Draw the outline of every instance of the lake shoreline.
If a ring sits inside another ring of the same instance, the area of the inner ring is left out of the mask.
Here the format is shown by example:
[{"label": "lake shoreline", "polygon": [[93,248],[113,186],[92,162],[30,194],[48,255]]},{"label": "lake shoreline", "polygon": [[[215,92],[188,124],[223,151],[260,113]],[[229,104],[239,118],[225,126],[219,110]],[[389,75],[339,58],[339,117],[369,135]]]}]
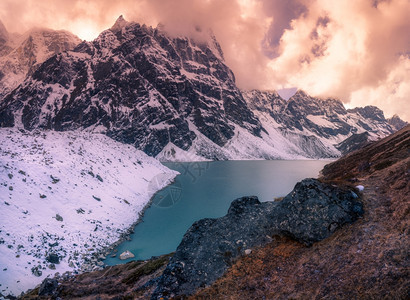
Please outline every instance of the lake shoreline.
[{"label": "lake shoreline", "polygon": [[[115,251],[116,253],[119,252],[114,249],[123,242],[131,239],[130,237],[134,232],[137,225],[143,222],[143,218],[147,209],[149,209],[153,204],[155,198],[157,194],[158,194],[165,189],[170,186],[176,181],[176,177],[181,175],[177,174],[173,179],[171,179],[169,183],[159,190],[153,194],[149,201],[147,203],[139,213],[138,215],[138,219],[124,232],[116,242],[107,247],[101,251],[103,255],[103,256],[107,257],[111,255]],[[124,263],[130,262],[137,259],[126,259],[128,260],[124,260]],[[106,264],[104,264],[104,267],[109,266]]]},{"label": "lake shoreline", "polygon": [[[105,263],[105,260],[115,253],[117,258],[123,251],[116,251],[117,247],[123,243],[131,240],[132,235],[135,231],[136,226],[144,223],[144,217],[148,209],[154,205],[155,196],[165,189],[174,184],[177,180],[178,176],[185,175],[180,172],[165,186],[161,189],[155,192],[143,208],[138,214],[138,217],[135,222],[121,233],[119,238],[117,241],[102,249],[93,253],[91,258],[88,262],[84,262],[79,268],[78,270],[68,271],[63,274],[59,274],[54,278],[65,278],[93,271],[101,270],[114,265]],[[245,162],[248,163],[254,162],[258,163],[267,162],[309,162],[322,161],[331,162],[328,160],[248,160],[246,161],[233,161],[241,163]],[[139,261],[144,262],[149,261],[163,255],[173,252],[172,250],[158,255],[152,255],[148,258],[140,259],[136,257],[131,259],[123,260],[118,264],[125,264],[134,261]],[[164,162],[163,164],[169,168],[170,168],[170,164],[180,165],[187,164],[192,166],[198,163],[218,163],[222,161],[212,161],[208,162]],[[275,201],[275,197],[271,197],[269,201]],[[235,201],[235,198],[231,198],[229,202]],[[314,176],[314,177],[318,177],[319,173]],[[130,248],[129,251],[133,252]]]},{"label": "lake shoreline", "polygon": [[[262,202],[271,201],[284,196],[291,191],[297,182],[307,177],[317,178],[322,167],[331,161],[326,160],[248,160],[244,161],[179,162],[165,162],[164,165],[180,173],[171,184],[155,193],[148,204],[144,209],[144,219],[137,221],[131,229],[118,241],[104,253],[106,257],[105,264],[110,266],[127,262],[130,260],[119,261],[118,255],[127,250],[132,252],[136,257],[131,260],[145,260],[174,251],[188,228],[195,222],[203,218],[216,218],[224,215],[229,207],[231,202],[240,197],[248,195],[257,195]],[[175,202],[159,203],[155,196],[160,193],[163,199],[172,195],[173,183],[178,190],[182,190],[182,198],[174,199]],[[119,247],[116,258],[110,257],[114,248]],[[252,180],[257,180],[257,184],[251,183]],[[264,190],[263,186],[269,187]],[[218,190],[221,187],[224,191]],[[159,221],[162,225],[157,224]],[[125,243],[120,246],[121,242]]]}]

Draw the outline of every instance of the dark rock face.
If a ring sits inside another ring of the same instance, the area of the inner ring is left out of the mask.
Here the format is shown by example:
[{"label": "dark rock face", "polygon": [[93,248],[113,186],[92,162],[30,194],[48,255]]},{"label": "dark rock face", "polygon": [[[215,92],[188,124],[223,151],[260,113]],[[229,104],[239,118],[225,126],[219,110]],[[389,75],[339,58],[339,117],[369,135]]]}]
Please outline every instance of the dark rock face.
[{"label": "dark rock face", "polygon": [[340,189],[313,179],[306,179],[296,185],[293,191],[280,202],[270,202],[260,203],[257,197],[244,197],[233,201],[226,216],[218,219],[204,219],[194,223],[184,236],[182,241],[160,279],[158,286],[152,298],[157,299],[192,294],[196,289],[210,284],[222,275],[236,258],[244,253],[246,249],[266,244],[270,240],[272,235],[282,234],[292,237],[300,242],[310,245],[329,236],[338,228],[347,223],[353,222],[363,214],[362,204],[357,200],[358,196],[351,191]]},{"label": "dark rock face", "polygon": [[369,134],[368,132],[364,132],[360,134],[354,134],[348,138],[337,145],[336,147],[343,155],[348,153],[359,149],[364,147],[365,146],[370,142],[369,138]]},{"label": "dark rock face", "polygon": [[359,107],[352,109],[348,110],[348,111],[360,114],[361,116],[365,118],[369,118],[381,121],[386,121],[383,111],[382,111],[378,108],[374,106],[366,106],[364,107]]},{"label": "dark rock face", "polygon": [[46,257],[46,259],[47,261],[54,264],[59,264],[60,260],[59,256],[57,254],[51,253]]},{"label": "dark rock face", "polygon": [[39,289],[38,296],[52,296],[56,293],[58,285],[58,281],[55,279],[50,278],[46,278],[41,284]]},{"label": "dark rock face", "polygon": [[359,197],[352,191],[340,189],[331,185],[322,183],[315,179],[306,179],[296,184],[292,192],[285,197],[280,203],[277,210],[273,212],[271,216],[274,225],[283,233],[292,237],[298,241],[308,245],[328,237],[337,229],[347,223],[351,223],[364,213],[362,203],[356,199]]}]

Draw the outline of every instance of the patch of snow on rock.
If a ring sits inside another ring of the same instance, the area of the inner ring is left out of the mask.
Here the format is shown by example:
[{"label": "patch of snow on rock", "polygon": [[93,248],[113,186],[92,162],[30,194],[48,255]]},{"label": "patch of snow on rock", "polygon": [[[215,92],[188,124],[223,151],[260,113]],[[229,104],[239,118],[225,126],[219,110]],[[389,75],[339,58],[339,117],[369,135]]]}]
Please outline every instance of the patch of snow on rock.
[{"label": "patch of snow on rock", "polygon": [[364,190],[364,186],[362,185],[357,185],[356,187],[360,192]]}]

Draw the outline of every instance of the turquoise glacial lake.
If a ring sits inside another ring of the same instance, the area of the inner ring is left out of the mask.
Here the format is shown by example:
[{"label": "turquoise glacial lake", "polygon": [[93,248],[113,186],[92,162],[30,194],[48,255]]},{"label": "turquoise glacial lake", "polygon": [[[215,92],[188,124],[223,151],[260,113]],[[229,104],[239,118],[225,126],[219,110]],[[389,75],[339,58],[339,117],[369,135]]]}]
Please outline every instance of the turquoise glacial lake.
[{"label": "turquoise glacial lake", "polygon": [[318,176],[321,169],[331,161],[320,160],[296,161],[272,160],[274,161],[226,161],[204,162],[170,163],[163,163],[168,167],[180,172],[173,183],[156,194],[153,199],[152,204],[145,212],[142,222],[136,225],[130,241],[125,241],[117,247],[118,253],[116,258],[109,257],[104,261],[108,265],[114,265],[126,262],[130,260],[119,260],[119,254],[127,250],[131,251],[135,256],[134,260],[146,259],[175,251],[187,229],[196,221],[205,218],[217,218],[226,214],[231,202],[237,198],[244,196],[257,196],[261,202],[266,201],[272,201],[277,197],[282,197],[288,194],[297,182],[305,178]]}]

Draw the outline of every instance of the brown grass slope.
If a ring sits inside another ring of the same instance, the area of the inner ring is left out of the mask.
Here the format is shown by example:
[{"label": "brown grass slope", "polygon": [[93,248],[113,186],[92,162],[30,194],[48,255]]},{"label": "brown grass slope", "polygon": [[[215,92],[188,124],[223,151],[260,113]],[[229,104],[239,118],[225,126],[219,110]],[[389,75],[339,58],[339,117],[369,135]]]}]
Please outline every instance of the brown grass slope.
[{"label": "brown grass slope", "polygon": [[410,197],[410,124],[396,133],[350,154],[326,166],[322,172],[322,180],[344,185],[363,185],[362,199],[365,207],[365,216],[355,223],[339,230],[332,236],[310,247],[306,247],[287,238],[275,237],[271,243],[265,247],[255,250],[249,255],[238,260],[225,275],[211,286],[197,293],[192,299],[410,299],[410,229],[409,225]]},{"label": "brown grass slope", "polygon": [[[139,299],[149,299],[152,292],[155,287],[155,278],[161,275],[165,267],[173,253],[144,261],[132,261],[126,264],[122,264],[109,267],[103,270],[85,273],[67,278],[60,278],[57,290],[50,294],[39,296],[39,292],[40,286],[24,295],[21,299],[29,300],[30,299],[73,299],[91,300],[98,299],[102,300]],[[153,279],[154,283],[150,283]]]}]

